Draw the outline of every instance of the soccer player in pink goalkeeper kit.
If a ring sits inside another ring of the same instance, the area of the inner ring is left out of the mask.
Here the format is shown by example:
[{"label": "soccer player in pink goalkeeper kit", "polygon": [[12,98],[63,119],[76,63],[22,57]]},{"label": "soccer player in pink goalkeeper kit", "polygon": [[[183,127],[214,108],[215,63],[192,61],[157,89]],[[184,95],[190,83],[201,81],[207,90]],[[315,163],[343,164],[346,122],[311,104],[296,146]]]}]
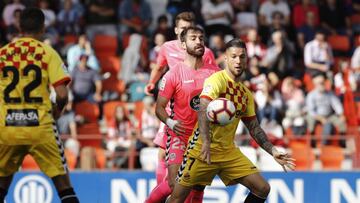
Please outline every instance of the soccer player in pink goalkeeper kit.
[{"label": "soccer player in pink goalkeeper kit", "polygon": [[[151,95],[151,91],[155,88],[155,83],[160,79],[161,75],[165,72],[167,68],[171,70],[178,63],[184,61],[186,51],[181,47],[180,37],[180,33],[186,28],[195,25],[195,15],[191,12],[182,12],[176,16],[175,23],[175,27],[174,31],[177,36],[176,40],[169,41],[162,45],[157,60],[157,66],[152,70],[149,82],[145,89],[145,94]],[[165,127],[164,123],[161,123],[158,133],[155,139],[154,138],[154,143],[159,146],[159,163],[156,172],[157,183],[159,184],[163,181],[166,176],[166,168],[164,159],[165,157],[165,149],[166,137],[164,140],[164,133],[165,135],[164,127]],[[202,58],[204,63],[211,64],[216,64],[214,56],[211,50],[205,47],[205,51]],[[166,112],[170,113],[170,108],[168,108]]]},{"label": "soccer player in pink goalkeeper kit", "polygon": [[[202,91],[204,80],[214,73],[220,70],[218,66],[205,63],[202,58],[205,50],[204,43],[204,31],[200,28],[192,26],[184,29],[181,35],[181,45],[186,51],[184,62],[179,63],[166,73],[160,83],[156,109],[156,113],[160,120],[166,124],[166,159],[168,170],[168,179],[156,187],[151,193],[146,202],[163,202],[171,193],[172,188],[175,183],[175,178],[182,161],[183,156],[186,148],[189,136],[190,136],[197,121],[197,113],[199,102],[199,95]],[[203,186],[194,190],[188,197],[187,202],[201,202],[203,195]],[[166,106],[171,99],[171,114],[166,113]]]}]

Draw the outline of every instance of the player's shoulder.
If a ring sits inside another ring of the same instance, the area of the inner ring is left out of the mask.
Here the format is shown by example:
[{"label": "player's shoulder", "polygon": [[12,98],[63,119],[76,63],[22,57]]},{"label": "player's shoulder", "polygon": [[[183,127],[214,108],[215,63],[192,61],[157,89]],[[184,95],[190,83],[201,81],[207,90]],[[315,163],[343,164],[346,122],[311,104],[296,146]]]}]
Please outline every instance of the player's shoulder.
[{"label": "player's shoulder", "polygon": [[213,81],[217,80],[222,81],[224,78],[224,70],[219,70],[221,71],[218,71],[212,74],[208,79],[209,80],[215,80]]},{"label": "player's shoulder", "polygon": [[171,41],[166,41],[161,47],[161,48],[165,48],[166,49],[167,48],[176,46],[178,42],[176,41],[178,40],[169,40]]}]

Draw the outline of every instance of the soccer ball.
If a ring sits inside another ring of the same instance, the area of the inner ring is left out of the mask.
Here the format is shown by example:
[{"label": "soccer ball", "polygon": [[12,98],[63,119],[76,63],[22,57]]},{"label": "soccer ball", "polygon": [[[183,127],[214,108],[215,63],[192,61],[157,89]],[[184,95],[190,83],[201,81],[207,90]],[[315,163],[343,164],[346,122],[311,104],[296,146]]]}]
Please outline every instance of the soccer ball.
[{"label": "soccer ball", "polygon": [[207,110],[206,114],[209,121],[220,125],[226,125],[230,123],[234,120],[235,116],[236,110],[235,106],[233,102],[225,98],[219,98],[210,102],[207,108]]}]

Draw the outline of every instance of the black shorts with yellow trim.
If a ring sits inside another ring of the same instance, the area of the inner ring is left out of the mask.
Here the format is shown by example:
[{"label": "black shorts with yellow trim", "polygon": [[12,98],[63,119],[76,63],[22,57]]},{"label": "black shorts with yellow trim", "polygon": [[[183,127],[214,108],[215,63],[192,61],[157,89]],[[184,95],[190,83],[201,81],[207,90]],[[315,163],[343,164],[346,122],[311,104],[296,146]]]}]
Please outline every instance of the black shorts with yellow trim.
[{"label": "black shorts with yellow trim", "polygon": [[178,172],[177,180],[179,184],[186,187],[190,187],[196,185],[211,185],[212,181],[217,174],[225,185],[231,185],[236,184],[235,180],[239,178],[247,176],[259,172],[257,168],[246,156],[242,154],[238,148],[234,148],[229,154],[230,159],[225,161],[216,162],[209,164],[198,159],[193,157],[188,156],[184,158],[183,163],[180,168]]}]

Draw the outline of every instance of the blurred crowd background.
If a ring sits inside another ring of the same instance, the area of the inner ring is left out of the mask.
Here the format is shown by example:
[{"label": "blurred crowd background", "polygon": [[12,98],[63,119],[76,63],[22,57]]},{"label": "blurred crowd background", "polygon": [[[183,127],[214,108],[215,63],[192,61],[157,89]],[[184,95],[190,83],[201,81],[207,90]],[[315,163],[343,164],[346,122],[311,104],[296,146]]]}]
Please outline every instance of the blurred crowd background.
[{"label": "blurred crowd background", "polygon": [[[65,113],[57,122],[59,129],[64,138],[69,165],[73,168],[86,170],[101,169],[136,169],[153,170],[157,159],[157,150],[152,141],[158,131],[159,121],[154,114],[155,98],[145,95],[143,90],[147,82],[161,45],[166,41],[175,39],[173,18],[180,12],[189,11],[195,12],[197,23],[205,29],[207,37],[207,45],[214,53],[219,67],[224,67],[224,44],[236,36],[246,41],[249,60],[248,69],[243,76],[244,83],[253,91],[256,103],[258,119],[274,144],[291,152],[297,160],[298,170],[319,170],[328,169],[350,170],[359,167],[358,139],[360,115],[360,1],[356,0],[142,0],[5,0],[0,2],[1,20],[0,44],[4,45],[19,37],[19,16],[22,9],[32,6],[40,7],[45,15],[46,32],[43,41],[56,49],[62,56],[72,77],[71,94]],[[274,170],[265,155],[250,138],[244,126],[240,124],[238,129],[236,142],[247,155],[263,169]],[[30,168],[34,165],[28,156],[23,167]]]}]

